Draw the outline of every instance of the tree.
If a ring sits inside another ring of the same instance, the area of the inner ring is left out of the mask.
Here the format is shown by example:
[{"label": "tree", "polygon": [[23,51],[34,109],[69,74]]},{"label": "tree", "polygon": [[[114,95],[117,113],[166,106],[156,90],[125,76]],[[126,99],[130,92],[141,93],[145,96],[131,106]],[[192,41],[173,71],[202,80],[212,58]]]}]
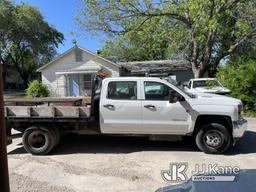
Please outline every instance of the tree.
[{"label": "tree", "polygon": [[236,49],[229,58],[228,63],[230,65],[235,66],[242,65],[246,63],[246,61],[251,60],[256,60],[256,38],[255,40],[247,42],[248,43],[244,44]]},{"label": "tree", "polygon": [[236,49],[250,40],[256,37],[256,0],[172,0],[168,1],[158,0],[114,0],[110,1],[104,0],[83,0],[84,5],[76,19],[77,22],[81,29],[87,32],[103,32],[113,37],[131,33],[138,33],[144,30],[144,25],[152,25],[153,28],[158,29],[163,22],[155,23],[153,19],[157,18],[162,21],[168,22],[168,31],[173,43],[177,43],[179,52],[191,63],[193,72],[195,77],[202,77],[208,70],[212,76],[216,71],[217,67],[221,60],[231,55]]},{"label": "tree", "polygon": [[236,98],[238,98],[242,100],[246,112],[250,114],[256,114],[256,77],[255,79],[256,73],[256,59],[249,59],[243,61],[237,65],[237,62],[233,63],[233,61],[227,62],[229,63],[224,66],[220,67],[218,72],[217,74],[217,78],[221,81],[224,86],[228,87],[231,91],[230,95]]},{"label": "tree", "polygon": [[35,74],[38,67],[43,64],[50,61],[56,53],[56,48],[60,42],[61,44],[64,38],[62,33],[58,32],[54,27],[49,25],[44,19],[42,15],[37,8],[23,3],[19,5],[14,5],[11,1],[7,0],[0,0],[0,48],[1,58],[5,68],[11,65],[13,65],[22,79],[25,87],[27,86],[29,81]]},{"label": "tree", "polygon": [[146,24],[143,31],[134,32],[127,33],[123,35],[120,35],[112,39],[105,42],[104,46],[100,49],[99,53],[102,57],[106,58],[115,62],[136,61],[147,60],[161,60],[170,58],[175,53],[177,46],[174,46],[170,38],[169,31],[166,30],[168,22],[164,22],[158,18],[154,18],[154,23],[162,22],[160,26],[156,30],[154,25],[150,25]]}]

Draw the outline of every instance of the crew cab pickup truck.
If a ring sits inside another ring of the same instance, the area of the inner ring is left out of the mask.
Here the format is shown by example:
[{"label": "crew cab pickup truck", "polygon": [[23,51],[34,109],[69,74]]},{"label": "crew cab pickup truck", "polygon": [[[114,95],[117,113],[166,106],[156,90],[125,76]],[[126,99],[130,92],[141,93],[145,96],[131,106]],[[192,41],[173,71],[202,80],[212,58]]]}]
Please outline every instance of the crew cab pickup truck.
[{"label": "crew cab pickup truck", "polygon": [[181,89],[160,78],[138,77],[129,77],[107,78],[103,80],[100,76],[95,76],[92,88],[91,107],[73,106],[5,106],[5,110],[7,127],[8,134],[12,128],[22,132],[22,137],[24,148],[29,152],[35,155],[40,155],[49,153],[60,142],[60,136],[67,133],[90,134],[118,135],[135,136],[144,136],[156,140],[173,140],[182,138],[184,136],[190,136],[194,138],[198,148],[206,153],[223,153],[234,144],[237,139],[242,137],[247,127],[247,121],[242,118],[242,103],[240,100],[220,95],[207,94],[198,96],[186,93]]},{"label": "crew cab pickup truck", "polygon": [[205,93],[209,93],[225,95],[231,92],[230,91],[230,90],[222,85],[217,79],[213,78],[198,78],[194,79],[190,79],[186,86],[184,88],[185,91],[188,92],[195,94]]}]

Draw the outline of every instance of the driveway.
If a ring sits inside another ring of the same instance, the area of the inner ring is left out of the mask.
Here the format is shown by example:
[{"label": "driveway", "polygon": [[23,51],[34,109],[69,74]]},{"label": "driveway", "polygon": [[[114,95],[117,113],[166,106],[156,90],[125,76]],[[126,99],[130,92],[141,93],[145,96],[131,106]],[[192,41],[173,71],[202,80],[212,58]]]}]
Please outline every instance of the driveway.
[{"label": "driveway", "polygon": [[120,191],[124,192],[139,191],[153,191],[160,187],[170,185],[161,178],[161,170],[169,170],[169,163],[178,162],[183,162],[188,163],[188,169],[186,173],[189,178],[196,164],[202,165],[217,164],[220,166],[237,166],[243,169],[256,169],[256,119],[250,118],[248,130],[245,135],[229,153],[224,155],[213,155],[205,154],[197,149],[193,141],[188,138],[183,141],[177,142],[169,142],[149,141],[144,138],[111,137],[93,136],[80,136],[72,135],[64,137],[61,141],[60,145],[50,154],[46,156],[33,156],[26,153],[21,144],[21,139],[14,140],[13,144],[8,146],[8,154],[11,190],[14,192],[37,191],[41,192],[50,191],[86,191],[90,192],[95,191]]}]

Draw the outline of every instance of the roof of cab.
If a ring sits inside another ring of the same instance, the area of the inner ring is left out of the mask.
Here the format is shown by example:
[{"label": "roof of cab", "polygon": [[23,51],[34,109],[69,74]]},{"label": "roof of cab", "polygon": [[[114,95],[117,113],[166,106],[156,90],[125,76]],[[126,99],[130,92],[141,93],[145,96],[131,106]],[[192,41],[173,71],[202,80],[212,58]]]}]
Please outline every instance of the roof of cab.
[{"label": "roof of cab", "polygon": [[163,80],[161,78],[155,77],[107,77],[109,78],[105,78],[105,80],[137,80],[141,79],[150,80]]}]

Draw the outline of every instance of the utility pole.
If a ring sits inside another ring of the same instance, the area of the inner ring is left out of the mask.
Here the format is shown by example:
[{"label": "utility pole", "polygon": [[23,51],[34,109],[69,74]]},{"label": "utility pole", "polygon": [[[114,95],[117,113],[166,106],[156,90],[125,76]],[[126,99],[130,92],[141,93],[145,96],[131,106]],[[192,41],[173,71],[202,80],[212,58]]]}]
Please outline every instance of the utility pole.
[{"label": "utility pole", "polygon": [[1,49],[0,51],[0,191],[3,192],[10,192],[9,179],[8,170],[7,153],[6,144],[7,146],[6,133],[5,123],[4,110],[3,91],[3,65],[1,55]]}]

